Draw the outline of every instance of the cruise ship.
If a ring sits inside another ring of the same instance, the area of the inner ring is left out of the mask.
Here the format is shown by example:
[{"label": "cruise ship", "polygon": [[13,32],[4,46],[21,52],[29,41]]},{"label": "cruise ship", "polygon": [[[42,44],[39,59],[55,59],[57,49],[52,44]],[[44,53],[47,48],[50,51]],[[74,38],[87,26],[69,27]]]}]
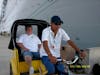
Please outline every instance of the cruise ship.
[{"label": "cruise ship", "polygon": [[[34,19],[45,20],[50,23],[50,20],[52,16],[56,15],[60,16],[64,23],[62,26],[62,28],[66,30],[66,31],[74,42],[81,48],[83,49],[86,48],[90,48],[90,49],[94,47],[98,50],[96,51],[100,53],[100,48],[97,47],[100,47],[100,0],[2,0],[1,6],[0,9],[1,9],[0,14],[0,33],[4,32],[9,33],[12,25],[15,20],[22,19]],[[98,57],[99,58],[100,58],[99,54]],[[93,51],[92,49],[91,51]],[[100,64],[100,61],[99,62]]]}]

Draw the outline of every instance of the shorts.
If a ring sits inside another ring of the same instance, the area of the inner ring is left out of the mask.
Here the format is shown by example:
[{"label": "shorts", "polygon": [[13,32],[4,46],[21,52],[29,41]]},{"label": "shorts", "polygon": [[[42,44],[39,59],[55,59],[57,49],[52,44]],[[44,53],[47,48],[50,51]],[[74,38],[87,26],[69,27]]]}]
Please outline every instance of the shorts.
[{"label": "shorts", "polygon": [[27,55],[32,57],[33,58],[40,58],[40,56],[39,52],[33,52],[27,51],[23,51],[22,53],[23,57],[27,56]]},{"label": "shorts", "polygon": [[54,74],[56,71],[56,70],[60,72],[60,74],[58,75],[68,75],[63,73],[65,73],[64,69],[64,65],[61,63],[55,64],[51,63],[48,57],[49,56],[43,56],[42,59],[42,61],[48,71],[48,75],[50,74]]}]

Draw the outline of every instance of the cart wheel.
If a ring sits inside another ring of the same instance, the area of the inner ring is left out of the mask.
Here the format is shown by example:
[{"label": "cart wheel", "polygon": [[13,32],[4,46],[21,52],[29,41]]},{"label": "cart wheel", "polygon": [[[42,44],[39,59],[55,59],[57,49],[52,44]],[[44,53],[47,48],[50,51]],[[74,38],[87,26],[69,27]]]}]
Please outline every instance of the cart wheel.
[{"label": "cart wheel", "polygon": [[10,64],[10,75],[13,75],[11,63]]}]

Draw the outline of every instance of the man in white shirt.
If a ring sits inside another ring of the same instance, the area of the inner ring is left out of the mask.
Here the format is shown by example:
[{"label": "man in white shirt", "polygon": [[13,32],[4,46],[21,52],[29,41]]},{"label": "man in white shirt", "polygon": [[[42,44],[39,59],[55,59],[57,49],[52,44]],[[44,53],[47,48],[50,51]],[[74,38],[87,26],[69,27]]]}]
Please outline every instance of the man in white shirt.
[{"label": "man in white shirt", "polygon": [[59,16],[53,16],[51,19],[51,26],[44,29],[42,33],[42,43],[43,43],[42,47],[40,51],[40,54],[42,58],[42,60],[48,71],[48,75],[53,75],[55,72],[55,64],[57,69],[60,73],[59,75],[65,75],[64,72],[64,68],[63,64],[59,63],[61,64],[57,64],[57,59],[60,58],[61,58],[60,51],[61,47],[60,49],[61,45],[61,41],[64,40],[76,50],[77,52],[83,54],[79,51],[81,50],[71,41],[69,36],[68,35],[61,27],[61,25],[63,22],[60,18]]},{"label": "man in white shirt", "polygon": [[32,74],[33,72],[32,62],[31,64],[32,60],[32,57],[40,58],[39,50],[41,45],[41,42],[37,36],[33,34],[32,27],[31,25],[27,25],[25,28],[26,32],[26,34],[22,34],[19,39],[17,43],[19,47],[20,47],[22,51],[21,51],[23,56],[24,56],[25,61],[27,62],[30,67],[29,73]]}]

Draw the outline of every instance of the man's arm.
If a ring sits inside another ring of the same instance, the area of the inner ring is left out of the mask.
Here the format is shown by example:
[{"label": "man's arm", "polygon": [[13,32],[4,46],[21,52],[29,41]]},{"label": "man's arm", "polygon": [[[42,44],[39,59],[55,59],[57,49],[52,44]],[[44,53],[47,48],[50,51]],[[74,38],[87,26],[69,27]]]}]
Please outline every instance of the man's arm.
[{"label": "man's arm", "polygon": [[80,53],[80,49],[75,45],[73,41],[69,40],[67,41],[70,46],[76,50],[76,52]]},{"label": "man's arm", "polygon": [[52,56],[52,55],[49,49],[48,45],[48,41],[43,41],[43,45],[44,49],[48,55],[49,58],[52,63],[56,63],[57,61],[56,57]]},{"label": "man's arm", "polygon": [[23,50],[28,51],[29,49],[25,47],[24,46],[22,43],[17,43],[18,46]]},{"label": "man's arm", "polygon": [[81,52],[79,48],[75,45],[73,41],[69,40],[68,39],[68,44],[73,48],[76,50],[76,54],[78,54],[81,58],[85,58],[86,54],[85,50],[84,52]]},{"label": "man's arm", "polygon": [[48,56],[52,56],[52,55],[49,49],[48,45],[48,41],[43,41],[43,45],[44,49],[48,55]]}]

